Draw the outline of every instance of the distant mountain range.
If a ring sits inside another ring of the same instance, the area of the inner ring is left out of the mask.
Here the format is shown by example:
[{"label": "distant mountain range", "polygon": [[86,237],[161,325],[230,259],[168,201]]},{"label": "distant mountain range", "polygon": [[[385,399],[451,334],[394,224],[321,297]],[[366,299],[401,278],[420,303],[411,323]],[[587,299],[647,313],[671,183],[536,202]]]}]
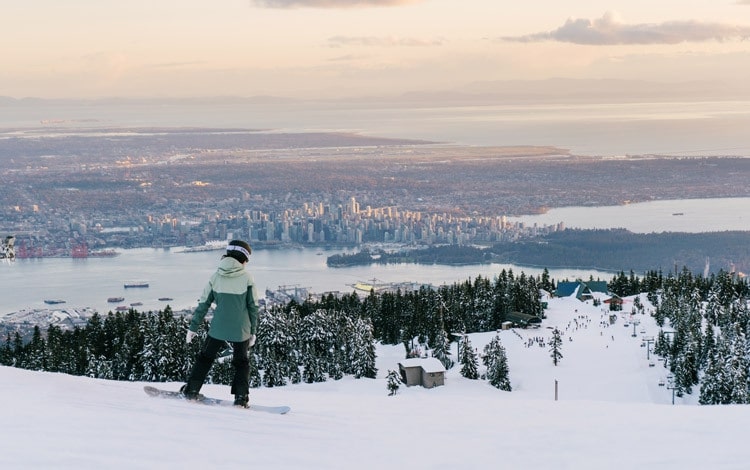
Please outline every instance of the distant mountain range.
[{"label": "distant mountain range", "polygon": [[51,99],[35,97],[14,98],[0,95],[0,105],[58,105],[95,104],[107,105],[130,104],[238,104],[279,105],[299,103],[336,105],[357,104],[383,105],[428,103],[432,105],[556,102],[613,102],[664,101],[686,100],[690,101],[713,100],[737,100],[750,99],[750,87],[710,81],[687,81],[674,83],[616,79],[582,79],[550,78],[552,79],[523,81],[517,80],[476,82],[454,89],[427,91],[416,91],[391,95],[378,95],[316,100],[264,95],[246,97],[234,96],[179,97],[161,98],[131,98],[113,97],[93,99]]}]

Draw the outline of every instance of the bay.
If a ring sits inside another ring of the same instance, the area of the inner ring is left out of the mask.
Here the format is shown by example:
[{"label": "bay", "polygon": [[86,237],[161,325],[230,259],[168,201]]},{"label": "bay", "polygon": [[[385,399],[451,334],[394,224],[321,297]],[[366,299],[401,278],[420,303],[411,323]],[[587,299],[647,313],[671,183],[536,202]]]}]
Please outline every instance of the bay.
[{"label": "bay", "polygon": [[750,197],[734,198],[685,199],[677,200],[664,200],[613,206],[579,207],[566,207],[552,209],[542,214],[507,218],[514,222],[522,222],[529,226],[536,226],[554,225],[562,222],[566,228],[597,229],[624,228],[635,233],[683,232],[690,233],[729,231],[750,231]]},{"label": "bay", "polygon": [[[91,307],[104,314],[118,306],[141,302],[136,308],[144,311],[161,309],[168,304],[175,310],[194,308],[205,284],[217,265],[223,251],[185,253],[178,249],[160,249],[146,248],[122,250],[117,257],[80,259],[64,258],[20,259],[11,264],[0,263],[0,284],[2,288],[0,316],[24,309],[49,308],[44,299],[62,299],[67,303],[54,306],[59,309]],[[248,266],[262,297],[267,289],[274,291],[283,286],[305,288],[316,294],[327,292],[349,293],[354,291],[352,285],[357,282],[407,282],[438,285],[466,281],[480,275],[493,278],[504,269],[537,277],[544,269],[507,264],[489,264],[457,266],[401,264],[328,268],[326,258],[334,254],[352,252],[340,249],[292,248],[287,249],[255,249]],[[567,227],[590,229],[625,228],[637,233],[670,231],[679,232],[703,232],[733,230],[750,230],[750,198],[720,198],[659,201],[618,206],[592,207],[569,207],[550,210],[547,214],[510,218],[531,225],[552,225],[562,222]],[[594,270],[566,269],[550,269],[550,276],[556,280],[582,278],[611,279],[612,273]],[[149,288],[124,288],[125,281],[148,281]],[[108,297],[125,297],[121,303],[108,303]],[[170,297],[170,301],[158,301],[160,297]]]},{"label": "bay", "polygon": [[[91,307],[102,313],[112,311],[119,305],[142,302],[136,309],[143,311],[163,309],[168,303],[174,310],[194,308],[210,275],[215,271],[223,251],[185,253],[174,250],[143,248],[121,251],[117,257],[80,259],[64,258],[20,259],[12,264],[0,264],[0,284],[3,288],[0,317],[24,309],[54,308],[59,309]],[[329,268],[326,264],[326,257],[346,250],[322,250],[310,248],[293,249],[254,250],[247,268],[254,277],[262,298],[266,289],[276,290],[281,286],[297,286],[318,294],[328,292],[350,293],[354,291],[351,285],[359,281],[396,282],[412,282],[437,285],[473,280],[478,275],[493,278],[504,269],[512,269],[515,274],[540,275],[543,269],[504,264],[493,264],[458,266],[399,264]],[[599,271],[558,269],[549,271],[556,280],[594,277],[609,280],[613,274]],[[149,288],[124,288],[124,282],[134,280],[148,281]],[[62,299],[67,303],[52,306],[44,304],[44,299]],[[121,303],[109,303],[106,299],[118,296],[125,297]],[[159,297],[171,297],[170,301],[158,301]]]}]

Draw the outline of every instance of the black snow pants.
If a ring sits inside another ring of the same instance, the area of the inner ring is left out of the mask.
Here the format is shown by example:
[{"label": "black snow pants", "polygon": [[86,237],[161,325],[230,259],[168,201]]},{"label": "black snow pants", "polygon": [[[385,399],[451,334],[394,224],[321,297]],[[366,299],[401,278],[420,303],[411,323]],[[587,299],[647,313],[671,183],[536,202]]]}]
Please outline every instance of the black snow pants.
[{"label": "black snow pants", "polygon": [[234,371],[231,393],[236,396],[249,394],[249,361],[248,356],[249,340],[241,342],[227,342],[208,336],[201,350],[198,354],[196,360],[187,382],[187,391],[197,393],[199,392],[218,353],[229,343],[233,349],[232,363]]}]

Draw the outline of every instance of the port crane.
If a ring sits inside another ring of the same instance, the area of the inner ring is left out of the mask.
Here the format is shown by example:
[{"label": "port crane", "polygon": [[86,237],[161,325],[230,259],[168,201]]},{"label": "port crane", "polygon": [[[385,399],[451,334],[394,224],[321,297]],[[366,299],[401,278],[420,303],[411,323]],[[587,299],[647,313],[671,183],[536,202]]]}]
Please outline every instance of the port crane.
[{"label": "port crane", "polygon": [[0,245],[0,260],[3,260],[9,263],[15,262],[15,248],[14,250],[15,236],[10,235],[5,237],[5,238]]}]

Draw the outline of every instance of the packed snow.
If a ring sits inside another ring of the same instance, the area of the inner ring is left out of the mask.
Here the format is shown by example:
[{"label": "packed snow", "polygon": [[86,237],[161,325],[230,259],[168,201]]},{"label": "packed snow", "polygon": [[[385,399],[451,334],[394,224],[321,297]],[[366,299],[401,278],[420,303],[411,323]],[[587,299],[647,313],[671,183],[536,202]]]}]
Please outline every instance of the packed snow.
[{"label": "packed snow", "polygon": [[[458,365],[447,371],[445,385],[431,389],[401,386],[395,396],[388,396],[386,374],[404,360],[404,346],[378,345],[378,378],[330,380],[325,383],[251,389],[251,401],[262,405],[291,405],[291,413],[278,415],[149,397],[142,390],[145,383],[118,382],[0,367],[0,395],[4,404],[0,432],[0,468],[111,469],[156,468],[373,469],[391,468],[466,469],[492,468],[513,469],[743,469],[748,467],[747,427],[750,422],[750,406],[697,406],[698,391],[675,399],[674,407],[664,366],[643,343],[644,338],[655,337],[659,329],[648,314],[631,316],[629,298],[613,324],[608,310],[571,298],[552,298],[540,329],[517,329],[468,335],[478,352],[497,334],[506,350],[513,392],[499,391],[486,381],[461,378]],[[554,367],[548,343],[554,326],[563,332],[562,360]],[[231,398],[228,386],[206,385],[201,392],[219,398]],[[177,390],[181,383],[156,384],[158,388]],[[456,358],[455,342],[450,353]]]}]

